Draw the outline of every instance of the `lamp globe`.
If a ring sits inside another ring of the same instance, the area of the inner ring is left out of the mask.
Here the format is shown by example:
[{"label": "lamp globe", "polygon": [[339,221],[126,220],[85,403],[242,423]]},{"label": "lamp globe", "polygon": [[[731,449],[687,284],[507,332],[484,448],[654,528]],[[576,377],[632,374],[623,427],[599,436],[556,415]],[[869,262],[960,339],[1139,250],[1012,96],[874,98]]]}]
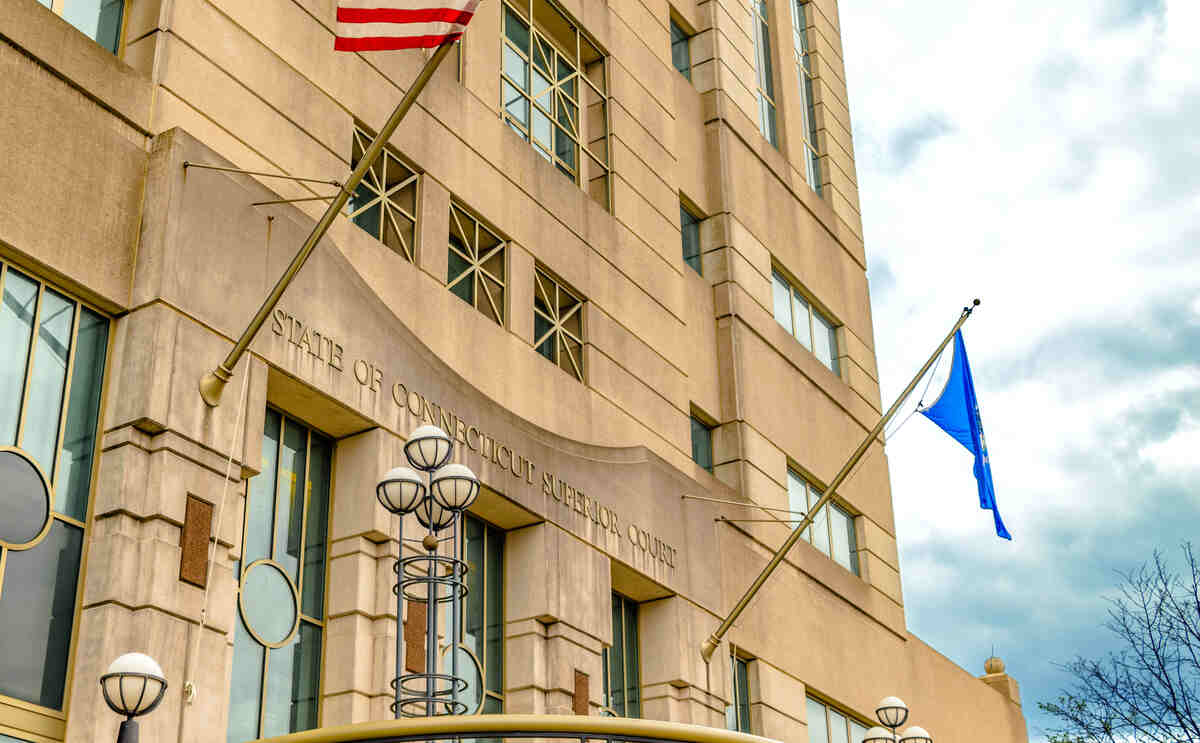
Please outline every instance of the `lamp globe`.
[{"label": "lamp globe", "polygon": [[99,680],[103,696],[110,709],[126,718],[121,724],[117,743],[138,743],[138,729],[135,717],[149,713],[161,703],[168,685],[162,670],[158,663],[148,655],[134,652],[122,655],[113,662]]},{"label": "lamp globe", "polygon": [[918,726],[911,726],[904,731],[900,737],[900,743],[932,743],[932,739],[929,733],[924,729]]},{"label": "lamp globe", "polygon": [[883,726],[894,729],[899,727],[907,721],[908,715],[908,709],[905,703],[897,697],[890,696],[883,699],[877,704],[876,713],[877,718]]},{"label": "lamp globe", "polygon": [[376,492],[378,500],[384,508],[393,514],[406,514],[416,510],[425,495],[425,485],[419,473],[408,467],[401,466],[389,470],[381,479],[377,485]]},{"label": "lamp globe", "polygon": [[432,497],[443,507],[455,511],[466,510],[475,500],[479,491],[480,484],[473,472],[462,464],[452,463],[441,468],[432,475],[430,489]]},{"label": "lamp globe", "polygon": [[452,441],[445,431],[436,426],[427,424],[419,427],[412,432],[404,447],[405,454],[411,464],[417,469],[428,472],[435,470],[444,465],[450,458],[452,451]]},{"label": "lamp globe", "polygon": [[415,511],[416,518],[421,525],[435,532],[445,528],[454,522],[456,512],[444,507],[432,497],[425,497]]},{"label": "lamp globe", "polygon": [[882,727],[876,726],[869,729],[865,734],[863,739],[863,743],[895,743],[895,738],[892,732]]}]

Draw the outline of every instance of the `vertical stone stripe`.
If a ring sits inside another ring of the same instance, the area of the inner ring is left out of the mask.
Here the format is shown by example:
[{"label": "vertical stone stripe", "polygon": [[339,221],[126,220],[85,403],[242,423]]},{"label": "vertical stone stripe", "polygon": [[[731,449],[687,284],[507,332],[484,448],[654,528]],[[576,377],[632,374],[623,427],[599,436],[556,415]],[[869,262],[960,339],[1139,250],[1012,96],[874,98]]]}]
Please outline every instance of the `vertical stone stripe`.
[{"label": "vertical stone stripe", "polygon": [[405,660],[405,669],[409,672],[425,672],[426,656],[425,640],[426,632],[427,608],[425,602],[409,601],[407,605],[408,609],[408,617],[404,624]]},{"label": "vertical stone stripe", "polygon": [[181,550],[179,580],[202,588],[206,586],[208,574],[208,556],[213,514],[213,504],[189,494],[187,497],[184,524],[180,534],[180,544]]},{"label": "vertical stone stripe", "polygon": [[577,715],[589,715],[589,675],[577,669],[575,669],[574,677],[573,712]]}]

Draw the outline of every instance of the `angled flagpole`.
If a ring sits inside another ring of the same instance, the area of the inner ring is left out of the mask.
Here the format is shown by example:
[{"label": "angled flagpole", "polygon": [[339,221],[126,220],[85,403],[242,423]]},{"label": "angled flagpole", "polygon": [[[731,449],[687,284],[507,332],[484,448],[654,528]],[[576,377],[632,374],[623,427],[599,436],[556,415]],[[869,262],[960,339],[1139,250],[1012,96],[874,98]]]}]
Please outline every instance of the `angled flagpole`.
[{"label": "angled flagpole", "polygon": [[784,542],[777,550],[734,607],[708,639],[702,643],[700,651],[701,657],[707,665],[722,639],[763,585],[812,522],[815,516],[831,499],[836,489],[840,486],[896,413],[981,301],[976,298],[971,306],[965,307],[954,326],[881,419],[860,444],[826,488],[816,503],[799,522]]},{"label": "angled flagpole", "polygon": [[369,145],[358,163],[285,271],[226,357],[216,368],[202,377],[199,386],[201,396],[211,408],[219,405],[224,387],[233,375],[233,370],[263,324],[270,315],[281,297],[327,231],[334,219],[355,191],[367,172],[374,163],[393,133],[412,107],[416,99],[454,44],[455,38],[442,43],[427,61],[387,121]]}]

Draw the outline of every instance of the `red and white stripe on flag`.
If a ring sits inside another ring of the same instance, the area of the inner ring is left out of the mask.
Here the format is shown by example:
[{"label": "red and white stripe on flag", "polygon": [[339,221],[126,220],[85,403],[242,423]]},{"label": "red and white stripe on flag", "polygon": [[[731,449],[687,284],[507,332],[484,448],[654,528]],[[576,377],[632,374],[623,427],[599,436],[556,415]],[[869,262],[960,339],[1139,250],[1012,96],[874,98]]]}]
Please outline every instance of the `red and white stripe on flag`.
[{"label": "red and white stripe on flag", "polygon": [[460,38],[477,7],[480,0],[338,0],[335,49],[343,51],[372,51],[434,47]]}]

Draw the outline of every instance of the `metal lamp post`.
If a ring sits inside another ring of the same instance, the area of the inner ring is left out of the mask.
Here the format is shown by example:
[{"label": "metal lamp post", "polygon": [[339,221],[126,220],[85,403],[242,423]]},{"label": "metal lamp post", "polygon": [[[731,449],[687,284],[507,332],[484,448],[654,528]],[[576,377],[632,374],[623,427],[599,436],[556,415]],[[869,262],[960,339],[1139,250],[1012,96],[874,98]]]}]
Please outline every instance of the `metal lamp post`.
[{"label": "metal lamp post", "polygon": [[877,726],[869,729],[863,739],[863,743],[932,743],[932,737],[926,730],[917,726],[911,726],[898,736],[896,730],[906,722],[909,716],[909,711],[905,703],[897,697],[889,696],[880,701],[876,709],[876,717],[883,727]]},{"label": "metal lamp post", "polygon": [[[468,567],[462,557],[461,530],[462,514],[478,497],[479,481],[470,469],[460,464],[448,464],[453,451],[453,441],[441,428],[423,424],[412,432],[404,448],[405,456],[411,467],[397,467],[385,474],[376,487],[377,498],[386,510],[401,517],[399,531],[400,554],[393,569],[397,576],[397,584],[392,588],[396,596],[397,624],[396,675],[392,682],[395,698],[391,708],[396,718],[466,713],[469,708],[458,696],[469,687],[467,681],[459,676],[460,603],[466,593],[465,577]],[[403,674],[402,645],[399,632],[405,600],[426,603],[426,663],[424,672]],[[438,606],[447,603],[451,606],[450,648],[450,674],[438,672]],[[412,512],[427,532],[422,539],[403,539],[403,516]],[[406,541],[420,545],[423,553],[404,558],[403,546]],[[450,541],[450,556],[437,553],[443,541]],[[450,537],[437,536],[449,527]]]},{"label": "metal lamp post", "polygon": [[138,726],[135,717],[149,713],[161,703],[168,685],[161,668],[155,660],[143,653],[128,653],[117,658],[99,680],[103,696],[109,707],[118,714],[127,717],[120,725],[117,743],[138,743]]}]

